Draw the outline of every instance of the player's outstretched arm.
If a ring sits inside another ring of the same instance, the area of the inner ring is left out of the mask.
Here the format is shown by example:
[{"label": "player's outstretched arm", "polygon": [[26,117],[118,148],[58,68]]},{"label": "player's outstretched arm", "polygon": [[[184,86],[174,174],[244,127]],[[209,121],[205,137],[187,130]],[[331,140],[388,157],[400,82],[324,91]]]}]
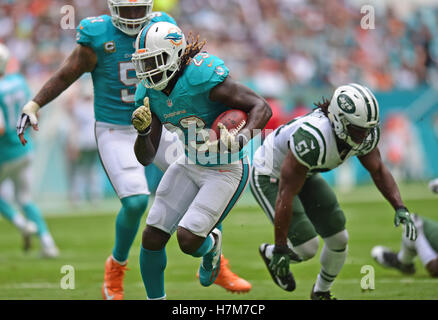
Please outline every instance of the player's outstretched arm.
[{"label": "player's outstretched arm", "polygon": [[[267,101],[249,88],[235,81],[231,77],[227,77],[222,83],[213,88],[210,92],[210,99],[213,101],[217,101],[231,108],[245,111],[248,115],[248,119],[245,128],[241,130],[238,136],[240,146],[242,147],[251,139],[265,127],[272,115],[272,111]],[[254,130],[258,128],[258,132]]]},{"label": "player's outstretched arm", "polygon": [[72,84],[84,73],[93,71],[97,63],[97,57],[92,48],[80,45],[79,44],[62,65],[48,81],[43,86],[34,98],[24,106],[17,125],[17,133],[23,145],[27,143],[23,136],[26,129],[30,124],[36,130],[38,130],[38,123],[36,115],[39,109],[53,100],[69,87]]},{"label": "player's outstretched arm", "polygon": [[397,226],[401,223],[406,225],[406,236],[412,240],[416,240],[416,231],[415,226],[407,208],[405,206],[403,202],[397,185],[392,175],[381,159],[381,155],[379,150],[377,147],[365,156],[358,157],[360,161],[370,174],[376,186],[381,193],[383,195],[396,211],[394,221],[395,226]]},{"label": "player's outstretched arm", "polygon": [[298,162],[290,150],[282,163],[281,172],[278,194],[275,207],[274,229],[275,239],[274,255],[271,262],[271,266],[278,276],[285,276],[289,270],[289,250],[287,244],[287,237],[293,213],[293,208],[292,206],[293,198],[298,195],[306,179],[308,168]]}]

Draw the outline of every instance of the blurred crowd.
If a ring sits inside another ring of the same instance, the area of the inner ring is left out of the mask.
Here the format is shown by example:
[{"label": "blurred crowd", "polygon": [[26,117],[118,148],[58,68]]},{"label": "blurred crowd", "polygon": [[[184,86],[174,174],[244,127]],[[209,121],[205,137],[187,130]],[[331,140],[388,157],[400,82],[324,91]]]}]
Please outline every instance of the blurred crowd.
[{"label": "blurred crowd", "polygon": [[[208,40],[206,49],[224,59],[235,77],[261,91],[266,96],[280,96],[290,88],[336,86],[342,83],[353,81],[365,84],[376,90],[386,91],[394,88],[409,89],[429,83],[433,84],[438,77],[438,7],[419,7],[402,17],[398,15],[388,6],[379,6],[375,11],[375,29],[361,29],[361,20],[364,16],[357,1],[337,0],[326,1],[320,0],[155,0],[155,10],[168,10],[176,19],[186,34],[191,31]],[[75,45],[75,30],[60,28],[60,22],[62,17],[61,6],[73,5],[75,12],[75,23],[88,16],[108,14],[107,1],[83,0],[62,1],[48,0],[2,0],[0,6],[0,42],[7,43],[24,73],[31,78],[42,79],[55,70]]]}]

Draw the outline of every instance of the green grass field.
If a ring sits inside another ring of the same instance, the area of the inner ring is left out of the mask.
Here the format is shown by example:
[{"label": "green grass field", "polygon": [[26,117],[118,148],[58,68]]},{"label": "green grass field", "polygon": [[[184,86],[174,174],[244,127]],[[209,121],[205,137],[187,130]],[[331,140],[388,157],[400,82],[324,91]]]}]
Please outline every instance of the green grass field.
[{"label": "green grass field", "polygon": [[[21,235],[5,220],[0,220],[0,299],[101,299],[101,289],[105,259],[111,252],[114,239],[114,228],[115,214],[119,208],[116,202],[113,212],[97,210],[90,212],[78,211],[47,215],[47,221],[61,251],[61,256],[54,260],[39,259],[39,241],[35,238],[33,251],[26,255],[21,251]],[[251,282],[253,287],[250,293],[242,295],[232,294],[215,285],[205,289],[199,284],[196,275],[200,260],[183,254],[179,249],[174,236],[167,246],[166,292],[169,300],[201,299],[205,300],[238,299],[261,300],[308,299],[311,288],[319,271],[319,256],[299,265],[291,265],[297,284],[297,289],[291,293],[283,291],[273,283],[258,253],[259,243],[273,241],[273,229],[264,214],[248,194],[238,207],[233,210],[225,221],[223,247],[226,257],[230,259],[232,270]],[[331,290],[338,299],[438,299],[438,279],[430,278],[418,259],[416,260],[417,274],[407,277],[394,270],[385,269],[376,264],[370,256],[372,246],[382,244],[398,250],[401,229],[393,227],[393,211],[373,187],[356,188],[351,194],[338,195],[347,217],[347,229],[350,235],[349,254],[345,265]],[[412,210],[428,217],[438,219],[438,197],[431,194],[426,187],[417,185],[402,187],[402,193],[405,197],[407,206]],[[145,292],[141,278],[138,261],[141,231],[131,251],[125,282],[125,299],[145,299]],[[363,292],[359,284],[362,278],[361,269],[365,264],[375,267],[375,290]],[[60,286],[62,265],[72,265],[75,270],[75,290],[63,290]]]}]

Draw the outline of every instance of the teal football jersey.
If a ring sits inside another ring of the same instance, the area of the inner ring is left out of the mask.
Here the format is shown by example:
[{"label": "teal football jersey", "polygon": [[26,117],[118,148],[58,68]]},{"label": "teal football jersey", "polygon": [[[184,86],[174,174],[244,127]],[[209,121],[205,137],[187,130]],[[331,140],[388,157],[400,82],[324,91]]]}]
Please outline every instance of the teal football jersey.
[{"label": "teal football jersey", "polygon": [[[97,64],[95,68],[92,72],[92,77],[94,89],[94,111],[96,121],[121,125],[131,125],[131,115],[135,108],[135,92],[138,81],[136,75],[134,66],[131,61],[131,56],[135,49],[135,43],[136,37],[128,36],[113,25],[110,16],[103,15],[98,17],[92,17],[82,20],[77,29],[77,43],[92,48],[97,56]],[[154,12],[150,24],[157,22],[163,21],[172,23],[176,25],[176,21],[164,12]]]},{"label": "teal football jersey", "polygon": [[[169,97],[160,91],[146,88],[142,82],[138,85],[136,93],[136,107],[141,106],[145,97],[149,97],[151,111],[159,118],[161,122],[169,131],[178,133],[185,146],[186,154],[191,161],[200,165],[208,166],[212,166],[220,164],[226,164],[243,158],[246,154],[245,148],[238,154],[224,156],[217,153],[213,154],[203,153],[198,154],[196,146],[203,143],[208,134],[207,131],[219,115],[230,108],[218,102],[211,101],[209,97],[210,90],[225,80],[229,73],[229,71],[222,60],[205,52],[201,52],[193,58],[178,80]],[[193,134],[196,130],[197,135]]]},{"label": "teal football jersey", "polygon": [[0,112],[3,117],[3,122],[5,129],[5,134],[0,137],[0,164],[17,159],[27,154],[32,148],[32,143],[30,138],[28,135],[29,130],[26,130],[25,137],[28,142],[26,146],[22,146],[20,141],[17,136],[16,129],[18,118],[21,113],[21,109],[30,98],[31,94],[29,87],[24,77],[19,74],[9,74],[0,79]]}]

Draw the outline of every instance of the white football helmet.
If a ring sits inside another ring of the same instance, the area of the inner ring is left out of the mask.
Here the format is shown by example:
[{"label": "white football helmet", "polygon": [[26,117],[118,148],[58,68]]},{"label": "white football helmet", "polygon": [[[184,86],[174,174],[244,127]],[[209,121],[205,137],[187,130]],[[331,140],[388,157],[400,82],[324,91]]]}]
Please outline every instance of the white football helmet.
[{"label": "white football helmet", "polygon": [[[133,36],[136,36],[149,20],[148,17],[152,11],[153,5],[153,0],[108,0],[108,5],[112,18],[112,22],[114,26],[126,34]],[[122,7],[145,7],[145,11],[144,16],[136,19],[132,19],[126,18],[121,16],[120,9]]]},{"label": "white football helmet", "polygon": [[10,54],[9,50],[5,45],[0,43],[0,75],[4,74],[6,70],[6,67],[9,60]]},{"label": "white football helmet", "polygon": [[367,87],[352,83],[347,85],[341,86],[336,89],[328,108],[328,116],[333,126],[335,133],[339,139],[343,140],[354,149],[359,147],[372,129],[379,125],[379,105],[373,93]]},{"label": "white football helmet", "polygon": [[135,43],[136,51],[132,56],[132,61],[135,67],[137,76],[147,88],[151,88],[157,90],[162,90],[166,87],[168,83],[175,75],[180,68],[181,60],[187,46],[185,37],[181,29],[177,26],[168,22],[157,22],[148,27],[144,28],[139,34]]}]

